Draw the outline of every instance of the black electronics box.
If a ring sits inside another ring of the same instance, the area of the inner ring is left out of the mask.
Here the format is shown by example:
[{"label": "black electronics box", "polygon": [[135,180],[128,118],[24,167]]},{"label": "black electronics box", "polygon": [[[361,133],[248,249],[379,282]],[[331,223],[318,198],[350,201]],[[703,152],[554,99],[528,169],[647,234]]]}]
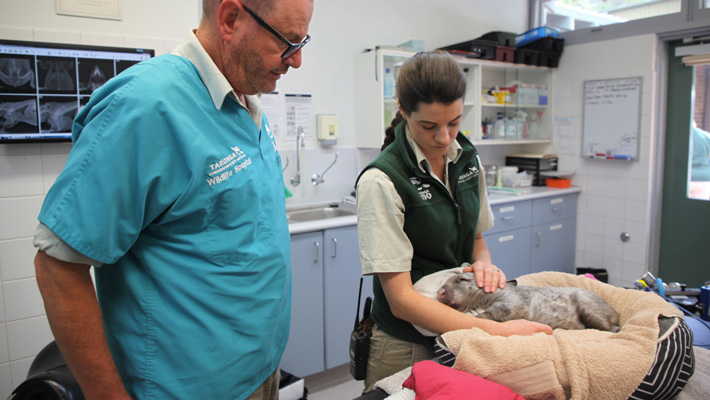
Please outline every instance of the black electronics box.
[{"label": "black electronics box", "polygon": [[481,40],[476,39],[438,48],[441,50],[449,51],[453,54],[463,55],[469,58],[484,59],[495,59],[497,43],[493,41]]},{"label": "black electronics box", "polygon": [[506,166],[517,166],[519,170],[523,170],[533,175],[532,186],[546,186],[546,178],[539,173],[545,171],[557,171],[558,165],[558,157],[549,155],[511,155],[506,157]]},{"label": "black electronics box", "polygon": [[516,47],[516,33],[499,31],[493,31],[485,34],[476,39],[477,40],[494,41],[498,46],[511,47]]},{"label": "black electronics box", "polygon": [[524,49],[516,48],[514,55],[514,62],[517,64],[522,64],[536,66],[538,65],[538,60],[540,51],[531,49]]}]

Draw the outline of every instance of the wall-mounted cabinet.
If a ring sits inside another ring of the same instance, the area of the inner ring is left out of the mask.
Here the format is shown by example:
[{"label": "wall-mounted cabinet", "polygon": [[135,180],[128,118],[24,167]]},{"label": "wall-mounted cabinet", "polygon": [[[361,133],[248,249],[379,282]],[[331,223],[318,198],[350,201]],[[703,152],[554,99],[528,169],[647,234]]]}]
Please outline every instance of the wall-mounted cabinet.
[{"label": "wall-mounted cabinet", "polygon": [[[467,87],[461,129],[476,145],[495,144],[527,144],[550,143],[552,134],[552,120],[551,99],[554,69],[483,60],[454,56],[462,67],[467,77]],[[403,62],[415,53],[403,51],[378,49],[356,55],[356,140],[359,148],[380,148],[383,142],[385,129],[389,126],[397,111],[397,103],[392,87]],[[504,128],[496,133],[495,124],[500,115]]]}]

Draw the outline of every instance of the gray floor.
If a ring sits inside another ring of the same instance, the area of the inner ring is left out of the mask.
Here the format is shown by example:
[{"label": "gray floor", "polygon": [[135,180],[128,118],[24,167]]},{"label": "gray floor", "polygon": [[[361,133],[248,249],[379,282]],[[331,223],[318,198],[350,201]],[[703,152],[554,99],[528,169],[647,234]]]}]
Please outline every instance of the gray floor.
[{"label": "gray floor", "polygon": [[363,381],[355,381],[350,374],[349,369],[349,363],[341,366],[316,374],[305,377],[305,384],[308,390],[308,400],[351,400],[360,396],[364,386]]}]

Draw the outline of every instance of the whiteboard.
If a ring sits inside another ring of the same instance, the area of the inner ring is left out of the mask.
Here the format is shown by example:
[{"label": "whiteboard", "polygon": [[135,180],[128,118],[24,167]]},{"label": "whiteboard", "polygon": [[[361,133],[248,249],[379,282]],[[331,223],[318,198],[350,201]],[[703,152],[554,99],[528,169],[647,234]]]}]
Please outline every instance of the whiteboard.
[{"label": "whiteboard", "polygon": [[641,115],[642,77],[584,81],[583,139],[582,156],[593,158],[635,160],[638,156],[638,143]]}]

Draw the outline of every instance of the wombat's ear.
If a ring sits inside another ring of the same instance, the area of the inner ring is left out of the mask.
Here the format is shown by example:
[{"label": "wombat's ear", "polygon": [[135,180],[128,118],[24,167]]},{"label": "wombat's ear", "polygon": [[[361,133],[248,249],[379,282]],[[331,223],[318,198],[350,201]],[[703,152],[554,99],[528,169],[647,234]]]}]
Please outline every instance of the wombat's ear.
[{"label": "wombat's ear", "polygon": [[456,279],[457,282],[464,281],[472,281],[474,278],[474,274],[472,273],[465,273],[463,274],[459,274]]},{"label": "wombat's ear", "polygon": [[506,281],[507,286],[508,285],[517,286],[518,283],[517,280],[508,280],[510,281]]}]

